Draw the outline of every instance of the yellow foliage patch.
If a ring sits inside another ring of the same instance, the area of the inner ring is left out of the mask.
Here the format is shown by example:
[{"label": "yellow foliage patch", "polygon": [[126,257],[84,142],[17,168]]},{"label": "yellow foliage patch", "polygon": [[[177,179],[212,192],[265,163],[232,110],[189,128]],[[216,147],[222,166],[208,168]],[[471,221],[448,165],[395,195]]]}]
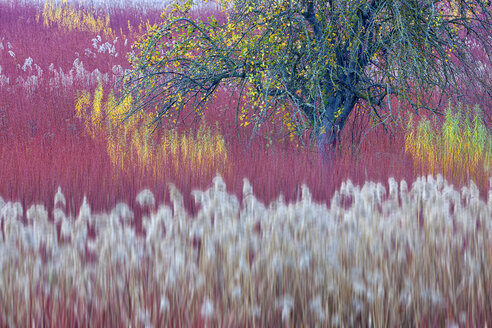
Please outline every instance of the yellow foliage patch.
[{"label": "yellow foliage patch", "polygon": [[[60,29],[68,31],[78,30],[81,31],[86,31],[101,34],[109,38],[114,38],[115,34],[110,25],[110,19],[109,14],[104,17],[98,17],[87,10],[75,8],[66,2],[65,0],[60,3],[55,3],[51,0],[47,0],[43,6],[42,15],[42,19],[44,27],[49,27],[55,25]],[[37,17],[37,21],[41,20],[39,14]]]},{"label": "yellow foliage patch", "polygon": [[408,122],[405,143],[405,151],[411,154],[418,171],[425,174],[442,172],[457,178],[472,178],[476,181],[481,181],[480,177],[486,178],[491,174],[492,154],[492,138],[483,122],[479,108],[475,107],[473,115],[470,111],[463,109],[460,104],[455,112],[450,105],[445,113],[445,120],[440,129],[436,121],[425,118],[421,119],[416,129],[412,116]]},{"label": "yellow foliage patch", "polygon": [[153,113],[140,113],[127,117],[132,100],[129,96],[118,104],[112,91],[104,101],[102,85],[98,85],[93,95],[85,90],[78,92],[76,103],[76,116],[83,120],[88,134],[94,138],[103,139],[106,144],[108,154],[115,168],[127,173],[131,167],[140,169],[152,173],[154,177],[163,177],[166,168],[172,167],[175,174],[186,170],[197,177],[205,173],[216,174],[219,169],[222,173],[228,168],[226,143],[217,126],[213,128],[202,123],[196,132],[189,130],[181,133],[174,129],[168,129],[162,132],[160,136],[150,130],[155,117]]}]

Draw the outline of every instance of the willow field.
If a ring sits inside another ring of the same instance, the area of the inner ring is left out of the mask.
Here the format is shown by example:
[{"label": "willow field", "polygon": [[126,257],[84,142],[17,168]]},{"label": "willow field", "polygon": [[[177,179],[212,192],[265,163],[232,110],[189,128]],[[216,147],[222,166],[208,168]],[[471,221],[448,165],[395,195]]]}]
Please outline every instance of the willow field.
[{"label": "willow field", "polygon": [[[475,327],[492,326],[492,150],[490,101],[477,90],[466,90],[476,96],[467,103],[451,100],[442,108],[444,116],[399,114],[393,117],[389,128],[374,124],[370,111],[360,105],[350,117],[335,156],[329,163],[320,158],[316,145],[293,136],[292,119],[282,110],[251,139],[252,126],[237,123],[236,104],[241,100],[234,86],[221,86],[200,121],[187,122],[174,129],[161,128],[152,131],[147,127],[154,115],[142,113],[122,122],[130,104],[117,101],[116,85],[128,68],[133,44],[159,19],[163,9],[154,3],[78,3],[67,1],[0,1],[0,326],[10,327],[196,327],[277,326],[344,327],[348,326],[389,327],[402,326]],[[193,7],[196,17],[205,17],[219,11],[215,3]],[[484,59],[481,73],[492,80],[492,65]]]}]

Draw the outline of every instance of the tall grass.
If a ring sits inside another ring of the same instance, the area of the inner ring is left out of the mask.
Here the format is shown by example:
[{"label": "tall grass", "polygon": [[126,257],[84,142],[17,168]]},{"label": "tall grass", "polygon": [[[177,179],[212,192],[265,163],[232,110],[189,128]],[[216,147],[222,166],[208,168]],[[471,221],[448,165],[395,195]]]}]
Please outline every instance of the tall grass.
[{"label": "tall grass", "polygon": [[41,14],[36,15],[36,20],[39,22],[41,15],[43,19],[43,24],[45,27],[49,27],[55,23],[59,29],[68,31],[77,30],[82,30],[91,32],[97,34],[101,34],[107,37],[115,37],[115,33],[110,27],[110,17],[107,13],[105,17],[98,17],[87,10],[82,9],[78,9],[65,2],[59,3],[57,4],[49,0],[45,2],[45,3]]},{"label": "tall grass", "polygon": [[36,22],[42,21],[44,27],[48,28],[54,26],[60,31],[66,32],[77,31],[82,31],[89,32],[94,35],[100,35],[108,39],[114,39],[119,36],[125,39],[135,39],[144,33],[157,18],[157,8],[149,8],[148,12],[143,10],[138,14],[132,14],[132,8],[128,9],[126,14],[120,9],[107,4],[107,9],[102,8],[96,9],[95,7],[85,8],[81,3],[64,1],[60,2],[55,2],[50,0],[46,0],[43,6],[42,11],[36,14]]},{"label": "tall grass", "polygon": [[[360,183],[369,178],[385,181],[388,171],[400,170],[394,174],[399,178],[413,179],[410,158],[389,157],[382,165],[370,165],[379,161],[380,154],[401,153],[397,145],[402,142],[373,142],[382,139],[379,132],[369,136],[360,160],[356,164],[346,155],[340,156],[339,163],[328,170],[310,147],[296,147],[296,139],[291,142],[288,117],[280,115],[274,125],[264,127],[248,148],[251,125],[237,128],[235,112],[236,98],[230,89],[222,88],[210,105],[201,125],[174,131],[163,129],[153,136],[144,130],[146,115],[136,119],[134,126],[125,133],[118,121],[119,110],[109,113],[112,84],[128,66],[126,56],[137,34],[128,32],[128,20],[135,32],[142,21],[159,19],[160,11],[139,16],[133,11],[108,11],[110,28],[119,37],[117,41],[81,28],[68,29],[61,24],[43,25],[43,7],[30,7],[0,4],[3,49],[0,53],[1,75],[9,82],[0,87],[0,112],[2,128],[0,132],[0,158],[4,164],[0,168],[0,193],[12,199],[19,199],[25,207],[32,202],[41,202],[50,205],[49,196],[55,186],[60,185],[65,190],[71,212],[75,211],[86,193],[92,206],[98,210],[108,209],[124,199],[133,209],[135,195],[142,187],[149,187],[155,194],[157,199],[168,199],[169,195],[163,186],[169,182],[175,183],[184,193],[184,202],[188,209],[194,210],[190,193],[193,188],[204,188],[217,172],[221,173],[233,192],[240,195],[242,187],[242,177],[246,177],[257,186],[257,196],[264,201],[270,201],[282,192],[287,200],[296,200],[302,183],[309,184],[315,199],[327,201],[345,177]],[[105,12],[95,13],[74,7],[97,17],[107,17]],[[272,133],[265,128],[279,128]]]},{"label": "tall grass", "polygon": [[[325,163],[319,159],[314,146],[300,144],[292,135],[292,123],[285,111],[274,118],[273,123],[264,125],[249,147],[251,124],[238,126],[235,110],[238,96],[230,86],[222,87],[208,107],[202,124],[177,130],[160,129],[153,135],[144,129],[151,116],[144,115],[122,126],[118,121],[123,108],[110,112],[112,84],[128,66],[126,58],[142,24],[159,19],[160,11],[148,11],[144,14],[134,9],[95,10],[58,2],[54,10],[60,12],[60,17],[80,17],[80,27],[69,29],[63,22],[43,13],[43,7],[14,4],[0,4],[3,49],[0,53],[0,81],[8,81],[0,87],[0,159],[4,165],[0,166],[0,193],[21,201],[24,207],[33,202],[41,202],[50,205],[49,195],[58,184],[65,190],[71,213],[76,210],[86,193],[94,209],[106,210],[123,200],[140,216],[134,200],[136,193],[143,187],[150,188],[159,200],[167,200],[170,194],[163,186],[172,181],[183,191],[185,207],[191,211],[195,211],[190,192],[195,188],[204,188],[217,172],[222,174],[232,193],[239,195],[242,189],[242,178],[247,177],[256,187],[256,196],[267,203],[282,193],[287,201],[297,200],[303,183],[310,187],[314,199],[326,202],[347,177],[360,184],[367,180],[386,181],[390,173],[399,179],[413,180],[419,172],[414,167],[412,156],[404,151],[404,133],[387,134],[378,126],[362,138],[353,134],[359,124],[370,124],[369,114],[352,115],[342,138],[344,149],[337,156],[336,163]],[[84,15],[91,15],[95,20],[109,17],[109,27],[116,38],[96,33],[82,24]],[[354,139],[362,140],[356,151],[345,151]],[[482,192],[486,187],[486,177],[476,180]],[[211,8],[196,12],[197,15],[209,15]],[[456,185],[468,182],[452,180]],[[44,26],[45,14],[50,23]]]},{"label": "tall grass", "polygon": [[157,205],[151,192],[145,189],[135,197],[145,214],[142,234],[135,233],[134,214],[126,204],[120,202],[108,213],[96,213],[84,199],[76,217],[68,214],[65,208],[66,199],[60,190],[55,194],[53,215],[42,205],[33,205],[24,210],[19,203],[0,201],[0,216],[3,226],[0,242],[0,325],[19,326],[25,324],[57,326],[302,326],[483,326],[492,324],[491,290],[492,258],[492,180],[487,203],[480,199],[476,185],[472,182],[459,193],[439,175],[419,178],[409,187],[405,181],[388,180],[389,190],[379,183],[369,182],[357,187],[348,179],[335,194],[329,206],[313,202],[309,189],[302,185],[300,198],[290,205],[281,197],[267,205],[256,199],[250,182],[244,181],[241,202],[227,191],[223,180],[216,176],[210,189],[192,192],[199,209],[194,217],[184,210],[183,197],[173,184],[169,186],[172,208],[164,204]]},{"label": "tall grass", "polygon": [[[56,26],[47,27],[36,21],[36,15],[42,14],[42,8],[14,3],[10,4],[0,3],[0,10],[2,35],[0,39],[0,58],[1,74],[6,82],[0,88],[0,114],[2,123],[0,131],[0,159],[2,163],[0,191],[3,195],[20,200],[25,207],[26,202],[37,201],[47,202],[50,188],[61,183],[69,197],[67,206],[74,212],[83,196],[83,189],[94,191],[95,197],[91,200],[96,208],[117,201],[98,196],[96,190],[109,192],[114,189],[124,189],[125,183],[121,182],[117,185],[111,180],[112,168],[104,147],[90,139],[76,117],[74,109],[75,90],[95,87],[99,81],[110,82],[119,76],[118,70],[126,65],[125,53],[130,47],[132,40],[125,46],[123,41],[114,43],[115,52],[98,51],[102,45],[94,35],[86,31],[66,31]],[[132,26],[140,24],[138,17],[129,15],[125,26],[130,18]],[[98,50],[93,46],[96,38]],[[120,19],[125,16],[118,12]]]},{"label": "tall grass", "polygon": [[492,172],[492,139],[490,133],[485,124],[480,110],[477,105],[471,110],[460,104],[455,109],[450,104],[445,112],[444,121],[441,125],[438,120],[432,120],[424,117],[418,123],[416,129],[412,116],[407,122],[407,135],[405,141],[405,148],[412,156],[417,165],[414,167],[422,174],[435,174],[439,172],[459,183],[472,179],[476,181],[486,181]]},{"label": "tall grass", "polygon": [[179,132],[177,128],[163,131],[152,131],[152,123],[155,113],[140,113],[125,120],[126,113],[130,110],[131,96],[118,104],[112,92],[103,100],[103,88],[100,83],[92,97],[88,91],[83,90],[76,100],[76,109],[77,117],[83,121],[87,131],[94,139],[106,142],[108,153],[113,164],[121,170],[127,172],[127,168],[132,165],[140,168],[144,171],[150,171],[155,179],[163,179],[162,167],[174,167],[174,175],[188,175],[195,176],[215,174],[219,171],[224,173],[228,172],[227,151],[224,139],[217,128],[214,129],[202,122],[197,130],[187,129]]}]

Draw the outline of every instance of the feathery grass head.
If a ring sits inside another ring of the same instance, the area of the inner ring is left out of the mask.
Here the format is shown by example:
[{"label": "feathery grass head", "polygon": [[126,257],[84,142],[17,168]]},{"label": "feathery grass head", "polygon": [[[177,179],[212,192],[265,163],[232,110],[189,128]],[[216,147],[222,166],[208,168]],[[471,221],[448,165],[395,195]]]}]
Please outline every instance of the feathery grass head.
[{"label": "feathery grass head", "polygon": [[307,204],[311,204],[312,202],[312,196],[310,191],[308,187],[304,184],[301,187],[301,199],[303,203]]},{"label": "feathery grass head", "polygon": [[155,203],[155,199],[153,194],[149,189],[145,189],[141,191],[140,191],[136,197],[136,200],[139,205],[143,207],[154,207]]},{"label": "feathery grass head", "polygon": [[170,183],[168,185],[169,193],[171,201],[173,204],[173,208],[175,215],[180,212],[184,211],[184,201],[183,196],[176,186],[174,184]]},{"label": "feathery grass head", "polygon": [[91,222],[91,210],[89,205],[87,201],[87,197],[85,196],[84,195],[83,201],[80,207],[79,212],[77,219],[78,220],[87,222]]},{"label": "feathery grass head", "polygon": [[44,222],[48,222],[48,213],[44,206],[44,205],[39,204],[37,205],[31,205],[31,207],[27,210],[26,215],[27,220],[32,223],[33,221]]},{"label": "feathery grass head", "polygon": [[0,197],[0,211],[1,211],[5,204],[5,202],[1,196]]},{"label": "feathery grass head", "polygon": [[[118,218],[122,220],[124,224],[131,224],[134,218],[134,214],[126,203],[118,202],[115,206],[111,212],[112,216]],[[137,195],[137,203],[138,201],[141,206],[144,206],[139,202],[139,198]],[[144,202],[143,202],[143,204],[148,204]],[[139,197],[140,195],[142,193],[139,193]]]},{"label": "feathery grass head", "polygon": [[391,176],[388,180],[389,190],[389,194],[391,198],[398,200],[398,184],[394,178],[392,177]]},{"label": "feathery grass head", "polygon": [[402,197],[407,196],[408,194],[408,185],[406,181],[405,180],[401,180],[400,183],[400,193]]},{"label": "feathery grass head", "polygon": [[245,199],[245,198],[253,195],[253,189],[251,185],[251,184],[247,178],[243,178],[243,186],[242,191],[243,199]]},{"label": "feathery grass head", "polygon": [[217,175],[213,180],[214,191],[217,192],[225,192],[226,190],[226,185],[223,179],[220,175]]},{"label": "feathery grass head", "polygon": [[13,203],[9,201],[0,209],[0,218],[2,218],[5,220],[9,219],[12,220],[18,220],[22,218],[23,214],[23,210],[22,206],[19,202],[15,202]]},{"label": "feathery grass head", "polygon": [[55,209],[59,208],[63,210],[65,209],[66,203],[65,197],[61,190],[61,187],[59,186],[55,195],[54,200],[54,207]]}]

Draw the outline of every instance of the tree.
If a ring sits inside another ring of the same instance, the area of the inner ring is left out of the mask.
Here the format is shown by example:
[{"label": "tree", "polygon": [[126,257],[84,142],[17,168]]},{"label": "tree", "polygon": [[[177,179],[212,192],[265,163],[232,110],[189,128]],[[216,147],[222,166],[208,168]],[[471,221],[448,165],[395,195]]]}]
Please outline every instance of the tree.
[{"label": "tree", "polygon": [[417,112],[423,109],[437,110],[427,101],[429,92],[455,92],[463,78],[472,78],[473,55],[468,51],[467,42],[478,42],[487,54],[491,48],[491,7],[489,1],[477,0],[329,0],[321,1],[269,0],[221,1],[224,17],[193,18],[192,3],[174,4],[172,9],[164,11],[162,23],[149,28],[145,37],[135,46],[131,61],[133,69],[125,76],[123,97],[132,96],[133,106],[130,114],[158,107],[156,122],[171,118],[172,122],[186,114],[184,108],[193,108],[196,115],[202,114],[206,103],[220,86],[227,83],[236,85],[247,102],[242,110],[251,110],[255,130],[273,113],[281,108],[288,108],[299,132],[306,128],[313,131],[320,148],[325,150],[335,145],[347,119],[357,103],[363,103],[371,108],[374,115],[379,118],[381,107],[390,106],[389,98],[395,96],[406,102]]}]

